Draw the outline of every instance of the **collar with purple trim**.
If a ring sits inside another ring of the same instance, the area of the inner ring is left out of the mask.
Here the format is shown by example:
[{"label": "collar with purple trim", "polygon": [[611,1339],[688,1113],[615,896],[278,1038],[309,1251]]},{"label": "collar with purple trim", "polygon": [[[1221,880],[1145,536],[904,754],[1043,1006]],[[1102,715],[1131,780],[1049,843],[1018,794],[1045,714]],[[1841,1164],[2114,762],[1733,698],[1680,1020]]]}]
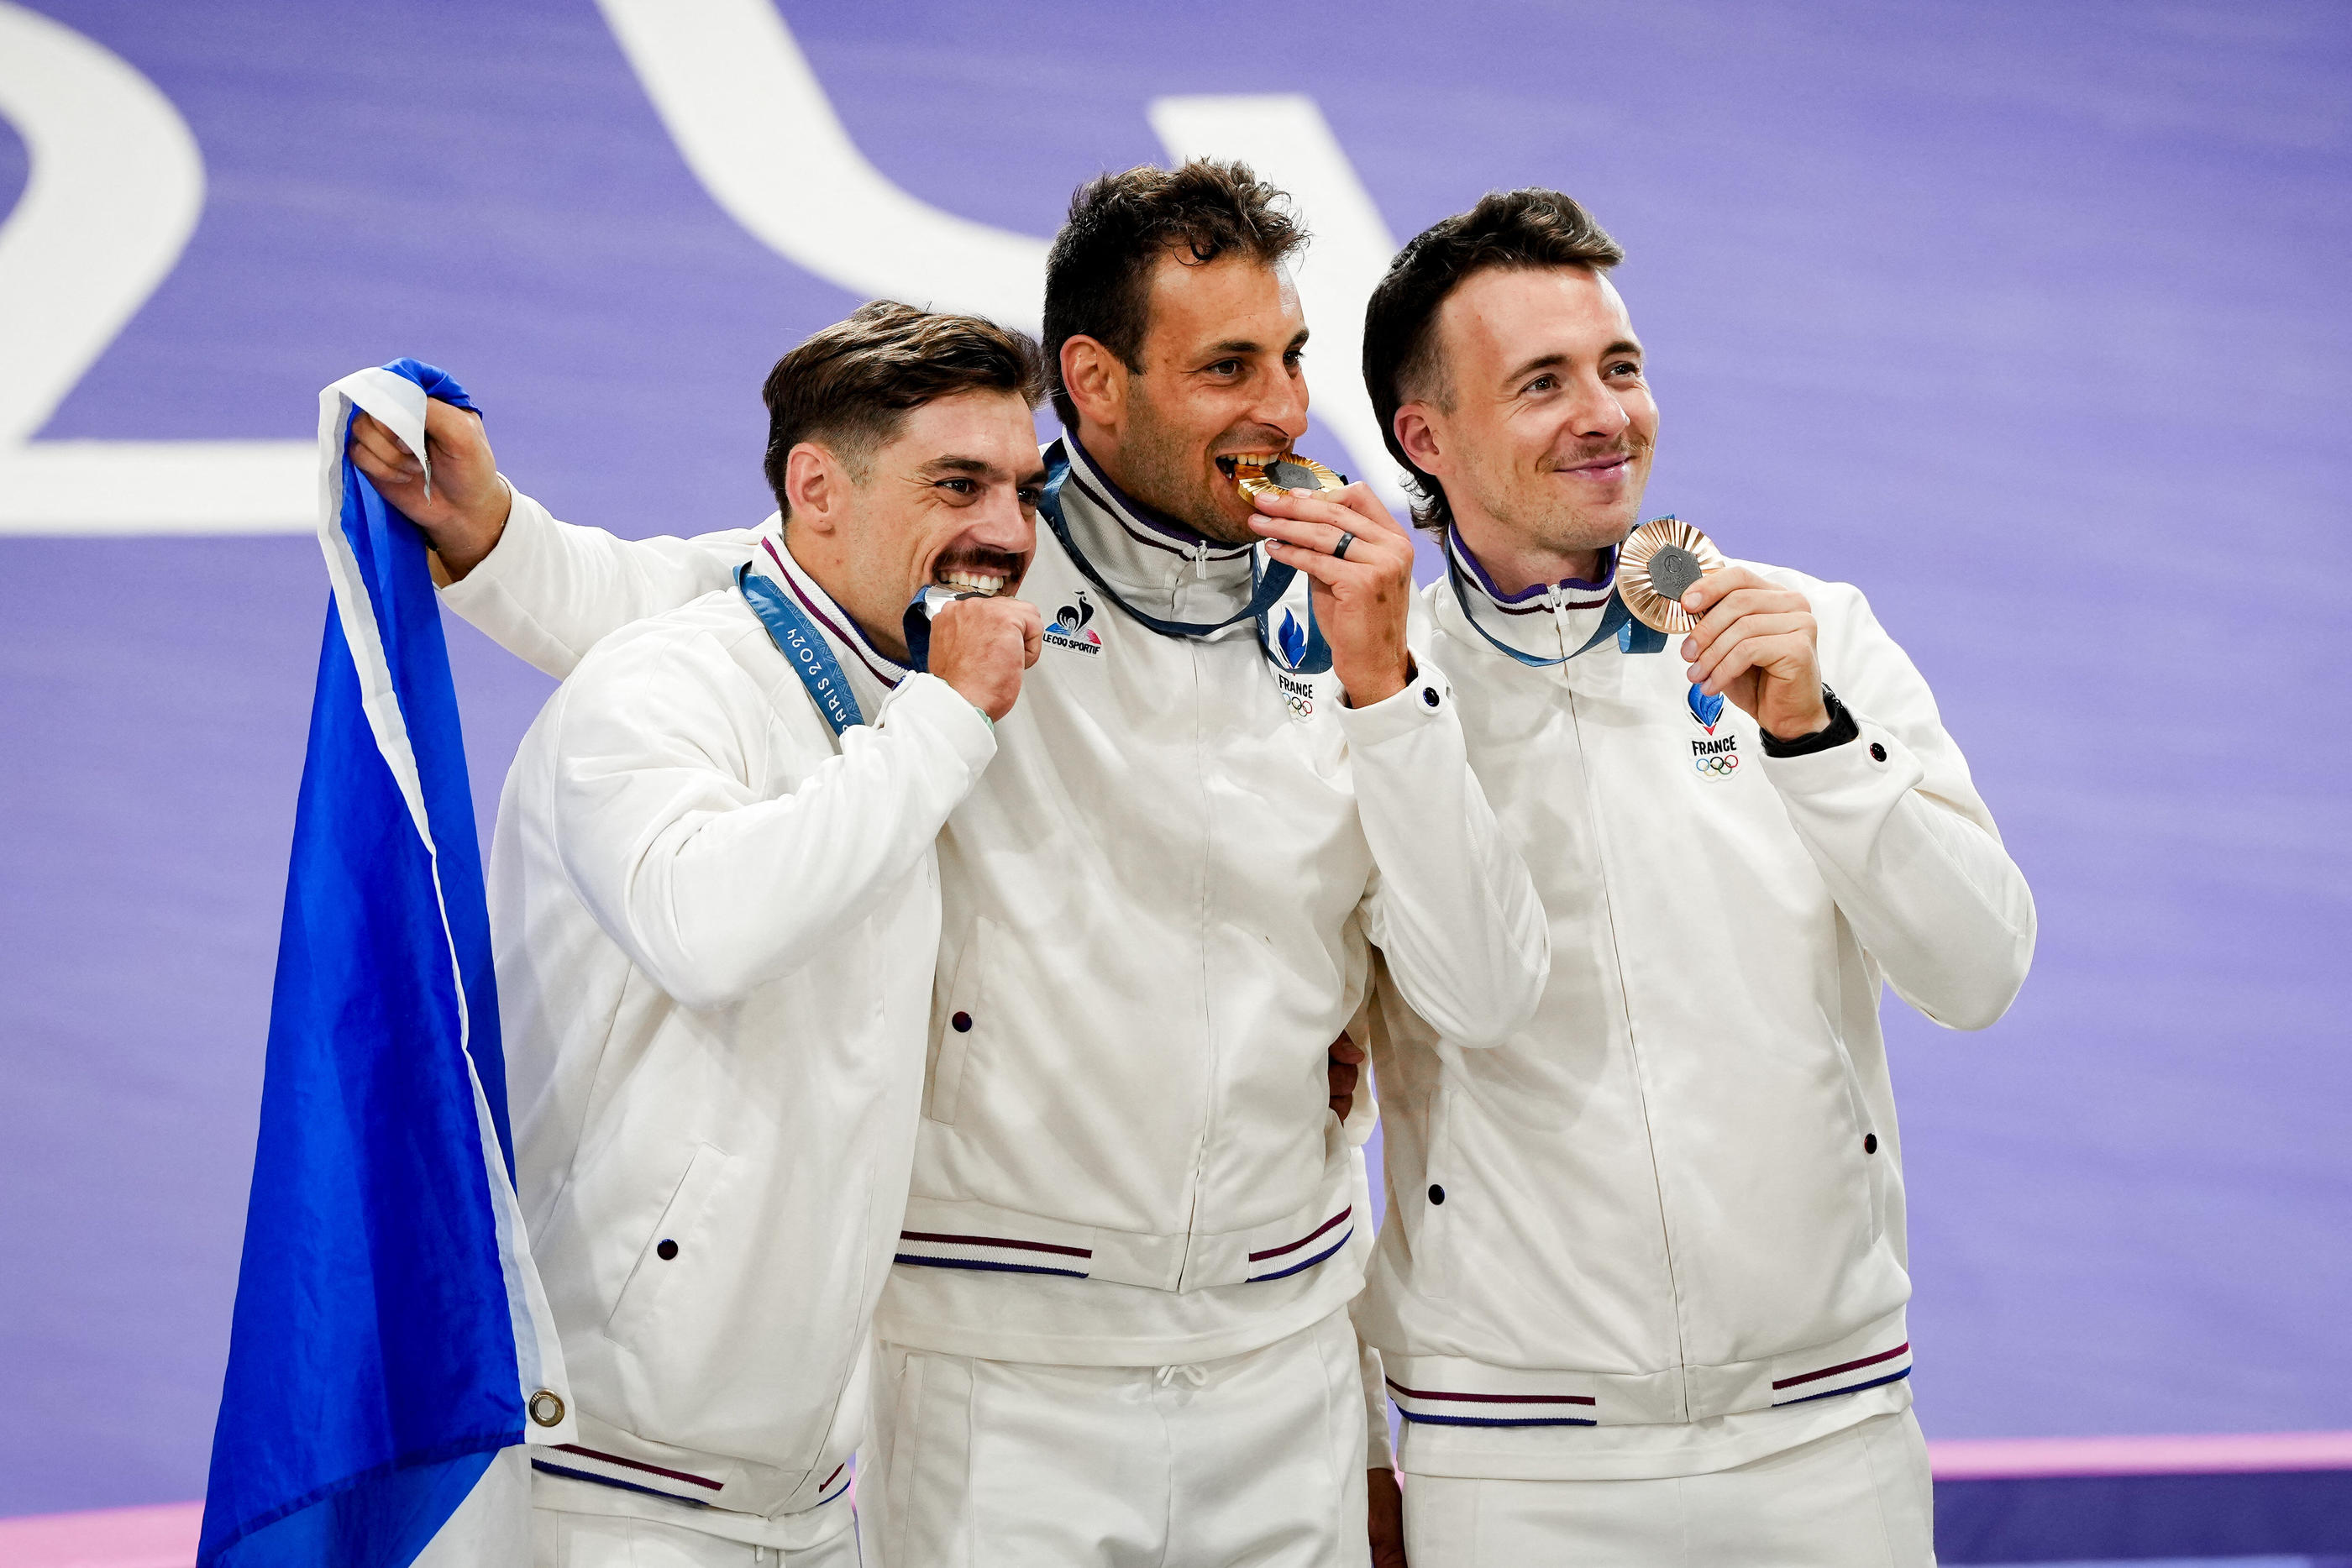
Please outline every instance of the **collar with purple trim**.
[{"label": "collar with purple trim", "polygon": [[1562,660],[1580,651],[1598,630],[1612,601],[1617,553],[1613,548],[1605,552],[1603,569],[1597,582],[1573,579],[1505,594],[1455,530],[1449,530],[1446,541],[1453,591],[1438,590],[1441,620],[1452,612],[1513,650],[1540,660]]},{"label": "collar with purple trim", "polygon": [[871,724],[892,690],[911,672],[877,648],[856,622],[790,553],[781,516],[772,513],[759,529],[751,567],[791,597],[816,626],[845,674],[860,708]]},{"label": "collar with purple trim", "polygon": [[[1253,591],[1252,560],[1256,546],[1217,543],[1127,497],[1072,435],[1056,444],[1069,461],[1069,475],[1060,492],[1063,516],[1075,545],[1120,597],[1146,613],[1168,621],[1204,623],[1223,622],[1248,606]],[[1212,636],[1255,634],[1245,620]]]}]

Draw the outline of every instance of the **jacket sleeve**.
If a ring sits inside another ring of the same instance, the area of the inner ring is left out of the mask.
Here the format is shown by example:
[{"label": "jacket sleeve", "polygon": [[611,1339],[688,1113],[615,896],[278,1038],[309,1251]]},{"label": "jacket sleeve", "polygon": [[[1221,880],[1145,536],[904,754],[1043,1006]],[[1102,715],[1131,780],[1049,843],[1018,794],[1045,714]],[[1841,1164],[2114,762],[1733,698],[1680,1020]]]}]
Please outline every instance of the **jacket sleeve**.
[{"label": "jacket sleeve", "polygon": [[1997,1021],[2013,1000],[2030,967],[2036,936],[2036,909],[2023,876],[2007,852],[1958,748],[1942,726],[1931,692],[1910,659],[1879,625],[1859,590],[1773,570],[1811,598],[1820,627],[1822,674],[1858,723],[1856,738],[1809,755],[1764,758],[1762,765],[1845,919],[1898,995],[1933,1020],[1954,1029],[1979,1030]]},{"label": "jacket sleeve", "polygon": [[1362,906],[1367,934],[1382,953],[1400,991],[1423,1018],[1449,1040],[1466,1048],[1500,1045],[1535,1014],[1549,976],[1549,926],[1525,863],[1505,837],[1467,759],[1466,746],[1449,682],[1425,653],[1416,650],[1418,671],[1402,691],[1366,708],[1339,710],[1361,821],[1376,867]]},{"label": "jacket sleeve", "polygon": [[727,586],[735,569],[756,549],[757,530],[734,530],[686,538],[667,536],[627,541],[601,529],[562,523],[516,488],[509,515],[496,548],[464,578],[442,588],[442,602],[499,644],[551,675],[565,677],[594,644],[612,631]]},{"label": "jacket sleeve", "polygon": [[789,792],[770,797],[747,781],[768,776],[766,696],[709,634],[677,641],[648,636],[588,662],[561,693],[549,814],[560,863],[597,923],[664,991],[693,1009],[720,1009],[802,967],[840,930],[866,917],[928,849],[994,751],[992,728],[953,688],[928,674],[908,678],[882,708],[877,724],[846,730],[839,755],[824,758]]}]

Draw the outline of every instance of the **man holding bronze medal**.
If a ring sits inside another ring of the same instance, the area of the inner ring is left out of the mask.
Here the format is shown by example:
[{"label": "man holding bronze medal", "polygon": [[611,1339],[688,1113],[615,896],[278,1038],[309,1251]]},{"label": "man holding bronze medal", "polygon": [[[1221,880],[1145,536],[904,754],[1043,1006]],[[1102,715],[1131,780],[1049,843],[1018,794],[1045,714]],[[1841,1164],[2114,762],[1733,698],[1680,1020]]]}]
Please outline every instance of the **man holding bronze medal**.
[{"label": "man holding bronze medal", "polygon": [[[1412,542],[1361,486],[1297,496],[1285,481],[1320,475],[1287,455],[1306,426],[1305,327],[1286,261],[1303,239],[1278,193],[1234,165],[1109,174],[1080,190],[1049,262],[1045,325],[1066,436],[1046,448],[1035,552],[1017,589],[1045,617],[1041,655],[995,732],[996,754],[940,838],[941,931],[912,1191],[879,1311],[875,1428],[858,1483],[867,1547],[887,1564],[1355,1564],[1365,1560],[1368,1469],[1389,1482],[1385,1421],[1367,1419],[1365,1380],[1349,1313],[1371,1242],[1360,1145],[1373,1116],[1326,1053],[1370,998],[1377,946],[1391,992],[1466,1048],[1497,1044],[1529,1017],[1543,988],[1548,926],[1527,874],[1477,789],[1444,674],[1408,648]],[[457,611],[545,670],[562,674],[610,631],[725,587],[757,540],[745,531],[632,543],[556,521],[522,496],[430,532]],[[444,417],[450,438],[488,470],[477,424]],[[908,613],[912,656],[928,593]]]},{"label": "man holding bronze medal", "polygon": [[1852,587],[1722,559],[1699,531],[1668,518],[1634,528],[1659,426],[1637,335],[1608,275],[1622,252],[1576,203],[1555,192],[1517,191],[1433,226],[1397,256],[1367,313],[1365,373],[1393,455],[1412,470],[1449,566],[1427,596],[1481,782],[1535,876],[1552,922],[1552,970],[1538,1019],[1500,1049],[1461,1051],[1383,988],[1372,1052],[1385,1106],[1389,1207],[1359,1320],[1404,1422],[1405,1533],[1414,1568],[1536,1563],[1906,1565],[1933,1562],[1927,1462],[1911,1406],[1900,1144],[1877,1014],[1882,983],[1948,1028],[1980,1029],[2000,1017],[2024,978],[2034,940],[2034,907],[1920,675]]}]

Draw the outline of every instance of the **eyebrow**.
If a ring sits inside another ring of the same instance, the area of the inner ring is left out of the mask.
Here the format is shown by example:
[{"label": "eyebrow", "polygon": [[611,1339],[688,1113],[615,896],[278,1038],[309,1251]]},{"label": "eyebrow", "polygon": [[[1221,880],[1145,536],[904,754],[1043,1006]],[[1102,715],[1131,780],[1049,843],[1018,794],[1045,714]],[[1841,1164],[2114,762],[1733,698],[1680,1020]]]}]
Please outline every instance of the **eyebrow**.
[{"label": "eyebrow", "polygon": [[1002,477],[1005,470],[982,459],[951,455],[933,459],[922,465],[921,472],[928,475],[945,474],[972,475],[991,478]]},{"label": "eyebrow", "polygon": [[[1263,351],[1265,346],[1254,340],[1234,340],[1228,339],[1211,345],[1206,351],[1209,355],[1220,357],[1237,354],[1252,354]],[[1297,350],[1307,342],[1310,335],[1309,330],[1303,328],[1289,340],[1288,350]]]},{"label": "eyebrow", "polygon": [[[1537,371],[1562,366],[1569,362],[1570,355],[1556,351],[1533,358],[1520,364],[1507,375],[1506,382],[1515,382]],[[1598,358],[1603,360],[1625,354],[1641,355],[1643,351],[1640,345],[1628,340],[1617,340],[1603,349]]]},{"label": "eyebrow", "polygon": [[1562,366],[1568,362],[1569,356],[1561,352],[1552,352],[1533,358],[1521,363],[1507,372],[1504,380],[1508,382],[1515,382],[1537,371]]},{"label": "eyebrow", "polygon": [[[953,475],[969,475],[994,481],[1007,477],[1006,469],[979,458],[951,455],[934,459],[923,465],[920,471],[927,476]],[[1048,472],[1041,464],[1013,480],[1017,487],[1028,487],[1043,485]]]}]

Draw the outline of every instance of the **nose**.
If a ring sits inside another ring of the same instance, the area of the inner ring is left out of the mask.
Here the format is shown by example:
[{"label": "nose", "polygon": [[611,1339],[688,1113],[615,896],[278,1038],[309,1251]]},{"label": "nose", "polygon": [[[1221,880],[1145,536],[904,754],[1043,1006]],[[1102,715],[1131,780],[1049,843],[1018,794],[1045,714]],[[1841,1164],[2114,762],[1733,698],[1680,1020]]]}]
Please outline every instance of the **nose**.
[{"label": "nose", "polygon": [[968,524],[958,541],[1020,555],[1030,554],[1034,549],[1035,526],[1034,517],[1023,509],[1016,492],[1008,486],[993,486],[985,502],[967,512]]},{"label": "nose", "polygon": [[1630,427],[1632,417],[1618,396],[1596,376],[1581,377],[1577,383],[1578,395],[1570,410],[1570,421],[1578,436],[1589,439],[1613,440]]},{"label": "nose", "polygon": [[1277,363],[1269,374],[1260,379],[1260,393],[1249,413],[1252,419],[1282,431],[1293,443],[1305,435],[1307,430],[1309,393],[1303,367]]}]

